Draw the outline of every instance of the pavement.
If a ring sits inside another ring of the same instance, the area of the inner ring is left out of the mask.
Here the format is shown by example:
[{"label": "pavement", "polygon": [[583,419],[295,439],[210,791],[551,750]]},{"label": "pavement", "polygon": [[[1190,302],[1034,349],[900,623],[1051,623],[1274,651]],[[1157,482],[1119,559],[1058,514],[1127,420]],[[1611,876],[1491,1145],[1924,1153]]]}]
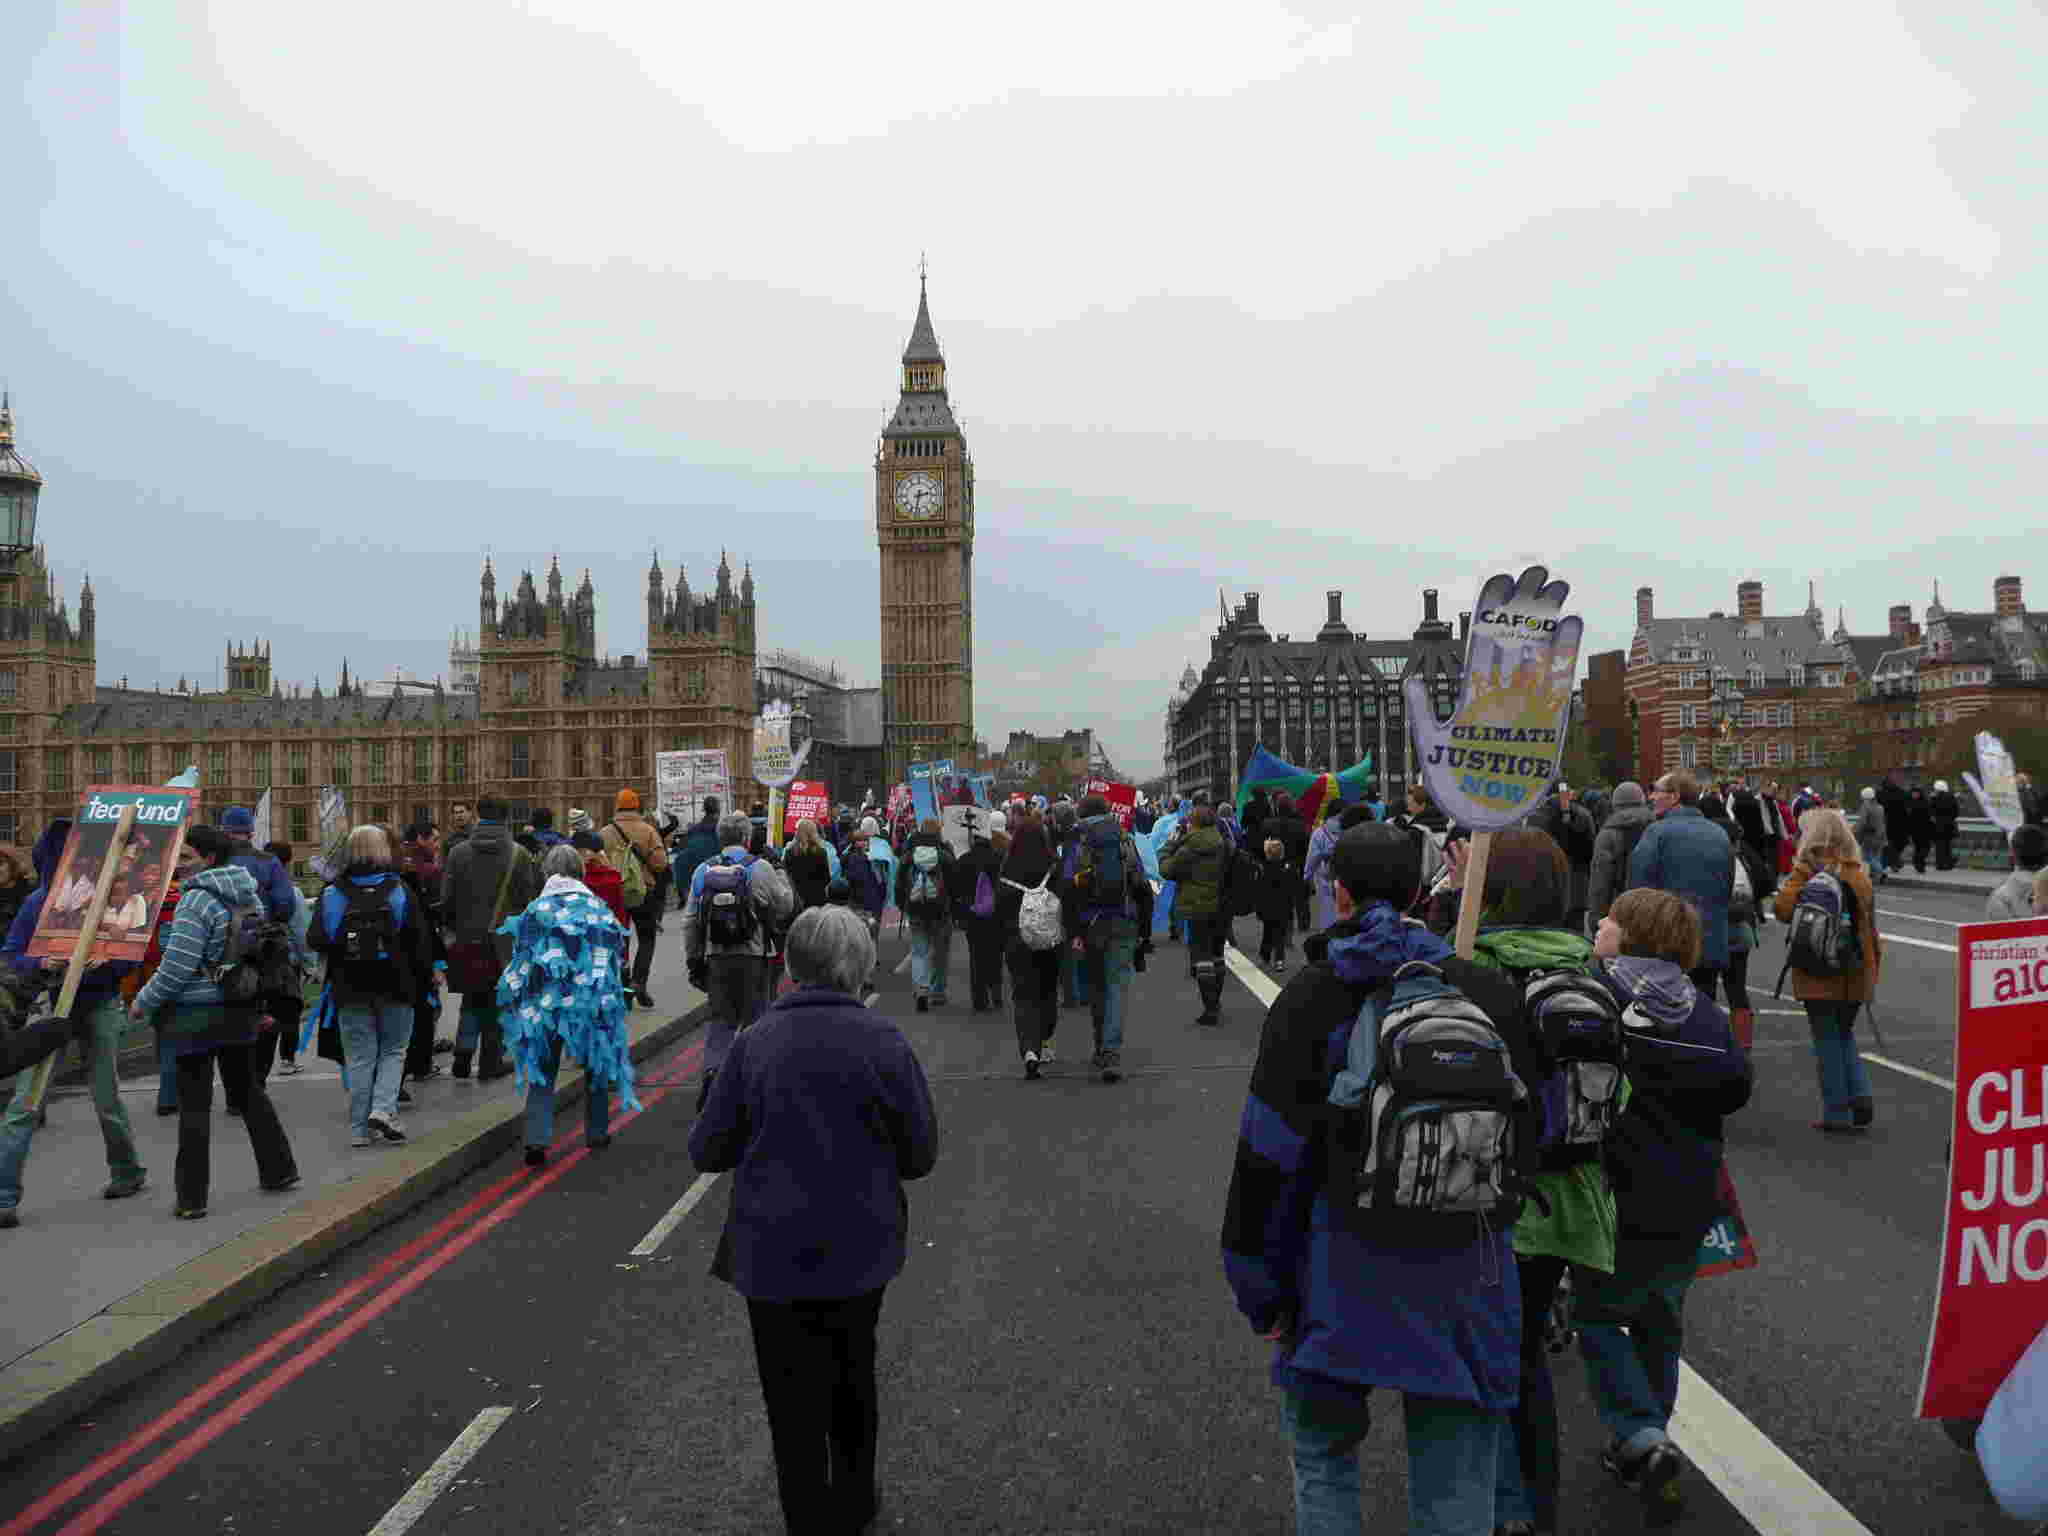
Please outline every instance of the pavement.
[{"label": "pavement", "polygon": [[[271,1074],[268,1086],[294,1149],[303,1182],[289,1193],[260,1192],[243,1123],[226,1115],[216,1083],[212,1189],[206,1218],[181,1223],[171,1213],[178,1120],[155,1114],[155,1072],[122,1083],[122,1094],[150,1182],[143,1194],[111,1204],[99,1194],[108,1176],[97,1119],[84,1086],[54,1089],[24,1171],[21,1227],[0,1234],[8,1303],[0,1313],[0,1461],[20,1450],[317,1265],[460,1179],[519,1140],[524,1094],[510,1076],[488,1083],[443,1074],[409,1086],[415,1101],[400,1113],[407,1142],[351,1149],[338,1066],[306,1052],[299,1075]],[[657,973],[652,986],[662,1007],[630,1014],[636,1059],[662,1048],[688,1029],[703,995],[677,975],[671,982]],[[564,1071],[562,1102],[580,1100],[582,1073]]]},{"label": "pavement", "polygon": [[[644,1109],[600,1158],[583,1152],[572,1115],[546,1171],[528,1174],[512,1148],[278,1291],[0,1470],[18,1513],[0,1516],[0,1535],[212,1529],[240,1533],[767,1532],[781,1529],[744,1304],[707,1272],[729,1199],[729,1180],[696,1174],[685,1151],[702,1043],[683,1038],[642,1064]],[[970,1014],[958,945],[948,1008],[915,1015],[894,938],[884,942],[881,1009],[906,1033],[930,1073],[943,1131],[938,1169],[909,1189],[911,1258],[883,1304],[880,1347],[884,1532],[1233,1532],[1289,1529],[1292,1483],[1265,1351],[1233,1309],[1216,1248],[1243,1094],[1271,981],[1237,956],[1220,1029],[1200,1029],[1182,948],[1163,946],[1134,987],[1123,1083],[1105,1086],[1086,1073],[1086,1015],[1063,1013],[1057,1063],[1041,1083],[1021,1079],[1007,1016]],[[1759,1253],[1759,1266],[1693,1287],[1676,1437],[1693,1462],[1687,1532],[2010,1533],[1970,1459],[1911,1414],[1940,1252],[1944,1144],[1952,1114],[1954,931],[1982,902],[1893,883],[1878,902],[1887,945],[1878,1042],[1867,1034],[1879,1119],[1868,1137],[1822,1138],[1802,1010],[1768,994],[1783,948],[1775,928],[1753,962],[1759,1092],[1729,1124],[1729,1162]],[[1641,1512],[1603,1480],[1582,1367],[1571,1354],[1554,1360],[1563,1417],[1566,1508],[1573,1533],[1637,1532]],[[1405,1506],[1403,1436],[1389,1402],[1361,1450],[1368,1529],[1399,1528]]]}]

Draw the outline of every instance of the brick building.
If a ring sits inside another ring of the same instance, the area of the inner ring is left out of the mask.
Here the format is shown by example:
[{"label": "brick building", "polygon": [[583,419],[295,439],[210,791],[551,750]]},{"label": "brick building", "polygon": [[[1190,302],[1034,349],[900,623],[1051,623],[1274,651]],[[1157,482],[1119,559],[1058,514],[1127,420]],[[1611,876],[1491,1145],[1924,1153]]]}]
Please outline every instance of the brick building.
[{"label": "brick building", "polygon": [[756,603],[750,571],[736,585],[722,556],[713,591],[695,597],[681,572],[671,593],[657,561],[648,573],[645,655],[600,659],[595,648],[595,596],[587,573],[575,594],[565,594],[558,565],[550,565],[543,594],[528,571],[501,605],[488,559],[481,579],[475,691],[412,685],[372,698],[344,672],[335,693],[285,691],[274,681],[268,644],[230,645],[220,691],[139,689],[96,682],[96,609],[90,583],[82,589],[76,619],[52,592],[45,556],[33,533],[43,479],[15,447],[11,402],[0,402],[0,842],[28,843],[54,817],[74,813],[82,787],[92,783],[159,783],[197,763],[205,818],[272,790],[274,834],[306,846],[316,834],[318,790],[328,783],[345,790],[353,818],[400,823],[428,817],[445,824],[448,808],[489,784],[506,795],[521,820],[536,806],[607,813],[619,787],[633,786],[653,805],[652,753],[677,747],[724,747],[736,785],[751,777]]}]

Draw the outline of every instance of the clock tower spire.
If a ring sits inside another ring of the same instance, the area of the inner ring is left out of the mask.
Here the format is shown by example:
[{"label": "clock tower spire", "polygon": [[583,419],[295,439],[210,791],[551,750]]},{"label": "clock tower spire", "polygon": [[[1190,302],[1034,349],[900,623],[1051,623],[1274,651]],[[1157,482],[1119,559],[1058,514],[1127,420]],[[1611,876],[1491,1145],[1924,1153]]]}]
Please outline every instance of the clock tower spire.
[{"label": "clock tower spire", "polygon": [[919,302],[911,334],[902,354],[898,404],[880,439],[875,460],[875,511],[879,551],[883,726],[887,783],[905,782],[909,761],[953,758],[965,772],[974,741],[972,614],[972,553],[974,529],[974,468],[964,434],[950,404],[945,356],[931,319],[925,268],[921,261]]}]

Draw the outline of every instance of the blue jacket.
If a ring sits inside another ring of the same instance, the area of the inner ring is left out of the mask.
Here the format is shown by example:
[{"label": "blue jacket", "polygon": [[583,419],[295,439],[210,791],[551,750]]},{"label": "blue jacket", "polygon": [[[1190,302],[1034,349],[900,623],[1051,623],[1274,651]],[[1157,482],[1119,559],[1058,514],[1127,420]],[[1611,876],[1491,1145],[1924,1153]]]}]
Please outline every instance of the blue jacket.
[{"label": "blue jacket", "polygon": [[870,916],[879,919],[886,907],[889,893],[886,879],[875,861],[863,850],[855,849],[843,855],[842,872],[851,889],[853,903]]},{"label": "blue jacket", "polygon": [[754,1300],[852,1297],[879,1288],[901,1272],[907,1251],[908,1207],[902,1181],[924,1177],[935,1166],[938,1148],[937,1118],[924,1072],[908,1041],[893,1023],[842,993],[806,987],[777,1000],[752,1027],[736,1036],[690,1133],[690,1155],[699,1170],[734,1174],[731,1206],[711,1272]]},{"label": "blue jacket", "polygon": [[1620,1231],[1630,1236],[1695,1243],[1720,1215],[1719,1170],[1723,1155],[1723,1117],[1747,1104],[1753,1083],[1750,1061],[1732,1039],[1726,1014],[1672,962],[1626,957],[1606,962],[1599,974],[1624,1007],[1630,1099],[1605,1142],[1603,1158],[1616,1201]]},{"label": "blue jacket", "polygon": [[1357,1402],[1373,1387],[1410,1392],[1506,1412],[1520,1396],[1520,1294],[1509,1231],[1475,1228],[1470,1242],[1429,1245],[1365,1233],[1335,1215],[1327,1192],[1326,1143],[1329,1087],[1346,1054],[1359,1007],[1402,963],[1415,958],[1443,964],[1446,976],[1474,996],[1501,983],[1451,956],[1444,942],[1380,904],[1306,941],[1308,961],[1269,1009],[1243,1115],[1221,1240],[1225,1271],[1241,1312],[1259,1332],[1292,1311],[1296,1326],[1276,1347],[1271,1377],[1282,1388]]},{"label": "blue jacket", "polygon": [[1681,805],[1668,810],[1644,831],[1629,860],[1628,887],[1647,887],[1679,895],[1695,907],[1703,926],[1702,967],[1725,968],[1729,958],[1728,910],[1734,882],[1734,857],[1729,838],[1694,806]]},{"label": "blue jacket", "polygon": [[296,888],[284,866],[275,856],[241,839],[234,839],[236,850],[230,856],[230,863],[247,871],[255,881],[269,917],[273,922],[289,922],[296,904]]}]

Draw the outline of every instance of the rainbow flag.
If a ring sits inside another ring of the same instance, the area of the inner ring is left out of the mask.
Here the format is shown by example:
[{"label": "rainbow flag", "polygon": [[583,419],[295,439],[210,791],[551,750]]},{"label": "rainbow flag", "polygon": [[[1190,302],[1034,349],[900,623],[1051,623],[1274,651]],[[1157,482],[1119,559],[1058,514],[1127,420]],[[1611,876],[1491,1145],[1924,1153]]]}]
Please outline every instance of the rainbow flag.
[{"label": "rainbow flag", "polygon": [[[1282,790],[1294,798],[1303,817],[1312,827],[1331,793],[1345,804],[1363,800],[1372,775],[1373,759],[1369,753],[1359,763],[1338,773],[1311,773],[1288,764],[1260,746],[1256,747],[1241,777],[1236,803],[1240,818],[1252,791],[1265,788],[1269,795]],[[1313,808],[1302,802],[1313,790],[1315,797]]]}]

